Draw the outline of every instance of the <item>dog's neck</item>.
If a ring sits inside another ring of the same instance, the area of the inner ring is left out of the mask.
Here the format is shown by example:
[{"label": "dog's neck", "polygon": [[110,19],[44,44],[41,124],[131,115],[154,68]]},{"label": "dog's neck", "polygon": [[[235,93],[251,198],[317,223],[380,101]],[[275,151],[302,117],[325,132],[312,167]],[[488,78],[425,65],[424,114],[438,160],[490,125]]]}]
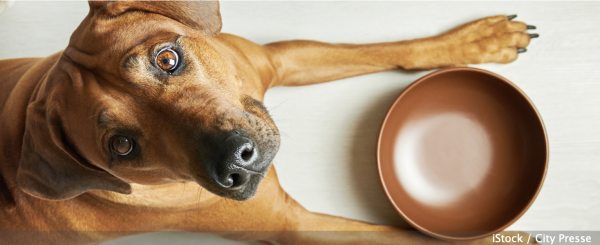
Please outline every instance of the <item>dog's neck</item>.
[{"label": "dog's neck", "polygon": [[82,195],[89,195],[111,205],[124,205],[138,207],[161,209],[167,209],[171,212],[178,211],[185,211],[195,209],[201,209],[209,206],[219,201],[222,197],[217,196],[201,187],[197,183],[191,182],[181,182],[162,185],[151,186],[135,184],[131,184],[132,188],[132,194],[127,195],[109,191],[97,190],[90,191]]}]

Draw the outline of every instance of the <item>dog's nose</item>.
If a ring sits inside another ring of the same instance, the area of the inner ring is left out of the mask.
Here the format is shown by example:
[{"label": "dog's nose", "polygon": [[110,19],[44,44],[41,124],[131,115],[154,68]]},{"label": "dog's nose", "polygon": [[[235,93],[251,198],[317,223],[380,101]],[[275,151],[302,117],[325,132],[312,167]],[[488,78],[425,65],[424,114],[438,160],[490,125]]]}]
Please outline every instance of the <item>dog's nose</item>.
[{"label": "dog's nose", "polygon": [[258,157],[258,150],[253,141],[246,137],[238,134],[234,134],[227,138],[221,145],[221,156],[217,164],[214,175],[216,182],[223,187],[228,188],[235,188],[245,185],[250,179],[251,175],[255,172],[254,165]]}]

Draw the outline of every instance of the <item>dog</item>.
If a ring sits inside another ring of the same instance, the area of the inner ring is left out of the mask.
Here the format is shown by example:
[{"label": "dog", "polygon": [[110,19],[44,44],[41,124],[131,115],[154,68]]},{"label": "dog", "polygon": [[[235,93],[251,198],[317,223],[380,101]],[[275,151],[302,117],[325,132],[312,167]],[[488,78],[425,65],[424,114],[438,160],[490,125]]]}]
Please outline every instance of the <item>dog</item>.
[{"label": "dog", "polygon": [[[511,63],[537,35],[524,32],[535,27],[512,20],[515,16],[494,16],[472,21],[435,37],[377,44],[332,44],[313,41],[286,41],[259,45],[237,36],[222,33],[218,1],[160,2],[108,2],[90,1],[90,12],[73,34],[65,50],[44,58],[0,60],[0,236],[1,244],[96,244],[121,237],[150,231],[175,230],[210,232],[228,239],[274,244],[437,244],[446,242],[396,228],[378,225],[307,211],[281,188],[272,161],[279,148],[279,131],[262,103],[266,90],[276,86],[299,86],[326,82],[349,77],[395,69],[422,70],[485,63]],[[463,242],[469,244],[493,244],[492,238]],[[363,233],[325,233],[304,231],[375,231]]]}]

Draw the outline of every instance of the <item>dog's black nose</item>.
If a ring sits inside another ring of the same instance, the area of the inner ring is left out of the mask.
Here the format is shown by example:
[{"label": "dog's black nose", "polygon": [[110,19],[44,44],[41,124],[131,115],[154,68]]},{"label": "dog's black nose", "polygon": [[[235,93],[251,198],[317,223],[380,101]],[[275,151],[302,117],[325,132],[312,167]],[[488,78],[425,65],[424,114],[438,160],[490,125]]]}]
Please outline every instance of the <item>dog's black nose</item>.
[{"label": "dog's black nose", "polygon": [[258,158],[258,150],[254,142],[250,138],[234,133],[224,141],[223,141],[219,148],[221,153],[219,159],[216,163],[214,175],[213,176],[216,182],[223,187],[228,188],[236,188],[244,185],[249,181],[252,174],[257,171],[254,166]]}]

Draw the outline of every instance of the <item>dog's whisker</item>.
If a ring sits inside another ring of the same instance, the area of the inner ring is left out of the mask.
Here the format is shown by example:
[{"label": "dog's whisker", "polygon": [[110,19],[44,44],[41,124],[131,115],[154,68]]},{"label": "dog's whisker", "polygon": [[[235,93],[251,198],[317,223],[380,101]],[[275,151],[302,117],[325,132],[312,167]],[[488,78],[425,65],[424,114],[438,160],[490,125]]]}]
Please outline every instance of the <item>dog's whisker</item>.
[{"label": "dog's whisker", "polygon": [[197,203],[196,201],[197,205],[196,204],[197,208],[197,210],[199,213],[201,209],[200,208],[200,195],[202,188],[200,187],[198,187],[197,192]]},{"label": "dog's whisker", "polygon": [[180,204],[184,195],[185,190],[186,186],[186,182],[183,182],[183,188],[182,193],[179,200],[177,204],[178,205]]},{"label": "dog's whisker", "polygon": [[204,188],[200,187],[199,190],[200,188],[200,198],[201,198]]},{"label": "dog's whisker", "polygon": [[269,114],[278,107],[288,101],[290,99],[286,99],[286,100],[277,105],[272,108],[266,110],[270,113]]}]

